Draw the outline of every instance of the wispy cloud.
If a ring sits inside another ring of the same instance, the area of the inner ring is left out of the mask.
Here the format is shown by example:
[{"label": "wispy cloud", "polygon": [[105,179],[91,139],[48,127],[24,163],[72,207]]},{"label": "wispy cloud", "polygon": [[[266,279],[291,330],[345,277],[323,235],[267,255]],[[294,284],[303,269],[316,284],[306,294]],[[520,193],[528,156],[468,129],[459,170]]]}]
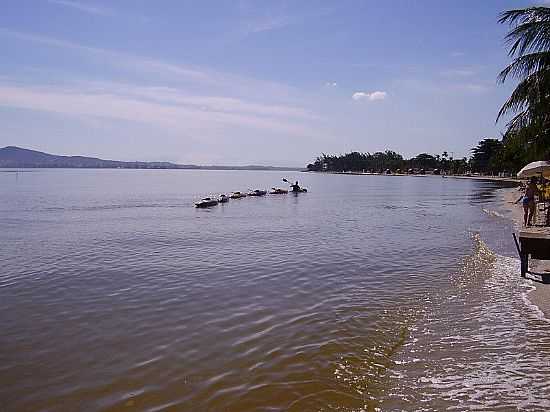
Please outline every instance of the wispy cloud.
[{"label": "wispy cloud", "polygon": [[319,120],[317,116],[310,111],[300,107],[288,105],[267,104],[233,97],[210,95],[197,95],[172,87],[147,87],[128,84],[109,82],[87,82],[76,85],[80,89],[85,89],[93,93],[111,93],[132,98],[151,101],[163,104],[178,105],[191,109],[211,112],[243,114],[266,117],[285,117],[304,120]]},{"label": "wispy cloud", "polygon": [[0,35],[7,35],[19,39],[58,48],[69,49],[75,52],[85,53],[89,56],[98,57],[115,65],[129,67],[139,70],[153,72],[159,72],[189,77],[196,79],[198,78],[205,79],[207,76],[204,72],[179,65],[173,64],[158,60],[144,57],[136,56],[128,53],[115,51],[96,47],[87,46],[72,42],[46,36],[0,28]]},{"label": "wispy cloud", "polygon": [[444,76],[449,77],[468,77],[476,75],[477,73],[474,69],[468,68],[454,68],[456,69],[450,69],[444,70],[440,73]]},{"label": "wispy cloud", "polygon": [[48,3],[77,10],[77,11],[90,14],[104,16],[113,16],[115,13],[113,9],[104,6],[94,5],[89,4],[75,1],[67,0],[48,0]]},{"label": "wispy cloud", "polygon": [[[159,126],[169,131],[183,131],[205,137],[211,132],[223,127],[228,132],[236,127],[259,130],[265,130],[293,136],[305,136],[312,133],[312,128],[300,121],[292,121],[288,116],[302,116],[303,112],[299,108],[294,112],[291,108],[273,107],[220,98],[206,97],[198,98],[188,97],[178,104],[145,99],[141,90],[142,97],[125,96],[112,91],[106,92],[95,92],[79,88],[54,87],[0,86],[0,105],[4,106],[59,113],[67,115],[73,115],[112,118]],[[227,110],[230,102],[241,104],[241,109]],[[162,97],[164,90],[157,93]]]},{"label": "wispy cloud", "polygon": [[241,20],[241,33],[246,36],[253,34],[281,29],[291,25],[299,24],[311,19],[319,18],[327,15],[331,13],[333,9],[325,8],[318,8],[313,11],[309,10],[307,12],[295,10],[289,10],[284,6],[276,8],[263,6],[259,9],[254,5],[242,0],[239,4],[240,13],[244,15]]},{"label": "wispy cloud", "polygon": [[454,85],[455,88],[459,90],[468,92],[477,93],[482,93],[486,92],[490,90],[490,88],[488,85],[479,83],[460,83],[462,84],[458,84]]},{"label": "wispy cloud", "polygon": [[[300,92],[286,85],[183,64],[167,62],[162,60],[112,50],[89,46],[46,36],[8,30],[0,28],[0,35],[59,49],[67,53],[72,53],[106,67],[110,66],[126,74],[127,83],[110,81],[86,81],[79,74],[56,75],[53,71],[47,85],[34,82],[17,82],[13,78],[0,81],[0,105],[5,106],[60,114],[82,119],[92,119],[97,118],[123,120],[137,124],[146,124],[172,134],[195,137],[202,140],[213,142],[222,137],[256,136],[260,139],[264,136],[286,136],[294,138],[308,138],[312,135],[322,139],[326,134],[319,126],[322,120],[310,107]],[[112,79],[111,72],[106,70],[105,79]]]},{"label": "wispy cloud", "polygon": [[263,7],[259,9],[253,4],[245,0],[241,0],[238,4],[239,12],[241,15],[239,32],[245,36],[251,34],[269,31],[279,29],[285,27],[298,21],[298,16],[287,13],[283,10],[280,9],[276,10],[272,7]]},{"label": "wispy cloud", "polygon": [[353,92],[352,99],[357,101],[364,100],[374,101],[379,100],[384,100],[387,96],[387,92],[383,91],[375,91],[370,93],[364,92],[359,91],[354,93]]},{"label": "wispy cloud", "polygon": [[335,82],[326,82],[325,85],[327,87],[337,87],[337,83]]},{"label": "wispy cloud", "polygon": [[465,56],[465,52],[461,51],[454,51],[450,53],[450,56],[456,58]]},{"label": "wispy cloud", "polygon": [[246,34],[258,33],[261,32],[274,30],[282,28],[296,22],[296,18],[290,16],[282,15],[280,16],[267,16],[248,21],[244,23],[244,30]]},{"label": "wispy cloud", "polygon": [[397,79],[392,83],[392,87],[403,90],[406,94],[413,93],[419,96],[459,96],[478,95],[496,90],[497,85],[494,82],[481,80],[476,78],[448,78],[433,76],[420,76],[416,77],[409,77]]},{"label": "wispy cloud", "polygon": [[285,84],[234,75],[230,73],[217,71],[205,68],[201,68],[179,63],[174,63],[148,57],[134,55],[130,53],[89,46],[47,36],[0,28],[0,34],[25,41],[71,51],[79,54],[91,61],[126,71],[134,75],[139,74],[146,76],[148,81],[152,78],[164,81],[172,81],[183,82],[191,85],[212,88],[219,91],[242,94],[244,90],[247,94],[254,93],[271,96],[272,100],[276,97],[287,100],[295,93],[294,89]]}]

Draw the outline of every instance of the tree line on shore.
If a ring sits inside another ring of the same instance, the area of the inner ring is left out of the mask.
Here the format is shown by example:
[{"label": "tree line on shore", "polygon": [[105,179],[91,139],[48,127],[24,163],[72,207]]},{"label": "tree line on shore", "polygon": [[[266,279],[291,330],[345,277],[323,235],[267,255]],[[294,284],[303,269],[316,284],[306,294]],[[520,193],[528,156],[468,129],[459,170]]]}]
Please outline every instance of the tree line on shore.
[{"label": "tree line on shore", "polygon": [[307,166],[307,170],[312,171],[343,172],[361,172],[382,173],[386,172],[399,173],[421,173],[432,172],[438,173],[442,172],[447,173],[462,174],[468,172],[468,160],[465,158],[459,159],[455,159],[446,152],[441,155],[433,155],[426,153],[422,153],[410,159],[404,159],[402,155],[393,151],[388,150],[384,152],[368,153],[351,152],[341,155],[331,155],[323,154],[315,159],[317,160]]},{"label": "tree line on shore", "polygon": [[469,172],[487,174],[514,174],[529,162],[540,160],[550,160],[550,8],[546,6],[536,6],[502,12],[498,23],[510,25],[510,30],[505,39],[512,62],[498,74],[498,82],[503,83],[512,77],[518,81],[517,86],[498,112],[497,119],[509,118],[506,129],[501,138],[486,138],[480,141],[476,147],[471,148],[471,158],[454,159],[445,152],[441,155],[422,153],[410,159],[404,159],[402,155],[390,150],[384,152],[368,153],[351,152],[339,156],[323,154],[306,167],[312,171],[342,171],[401,172],[442,171],[447,173],[462,174]]},{"label": "tree line on shore", "polygon": [[405,159],[401,154],[390,150],[383,152],[368,153],[352,152],[340,155],[331,155],[323,154],[317,157],[314,162],[307,165],[308,171],[349,172],[368,172],[377,173],[392,172],[413,173],[432,172],[450,174],[478,173],[488,175],[502,175],[509,176],[514,175],[527,163],[545,158],[544,153],[549,149],[544,147],[540,151],[534,146],[505,134],[501,139],[487,138],[480,141],[477,146],[471,149],[472,156],[456,159],[445,150],[441,155],[435,154],[421,153],[409,159]]}]

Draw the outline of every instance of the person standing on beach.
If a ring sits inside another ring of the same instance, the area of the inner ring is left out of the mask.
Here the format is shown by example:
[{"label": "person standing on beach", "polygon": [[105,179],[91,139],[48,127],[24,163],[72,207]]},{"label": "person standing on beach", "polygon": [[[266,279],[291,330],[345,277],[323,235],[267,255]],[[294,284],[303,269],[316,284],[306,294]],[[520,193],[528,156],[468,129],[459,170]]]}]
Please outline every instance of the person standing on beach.
[{"label": "person standing on beach", "polygon": [[524,212],[524,226],[531,226],[536,204],[535,201],[535,194],[540,196],[540,192],[536,184],[537,179],[533,176],[530,180],[529,184],[526,186],[524,194],[515,202],[518,203],[521,199],[523,204]]}]

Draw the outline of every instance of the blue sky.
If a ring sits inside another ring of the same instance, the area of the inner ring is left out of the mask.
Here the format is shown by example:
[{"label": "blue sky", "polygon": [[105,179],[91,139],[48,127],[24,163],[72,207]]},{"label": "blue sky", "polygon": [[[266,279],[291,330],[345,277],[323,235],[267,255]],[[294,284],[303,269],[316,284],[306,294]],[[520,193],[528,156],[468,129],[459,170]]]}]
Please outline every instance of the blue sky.
[{"label": "blue sky", "polygon": [[533,1],[429,1],[147,1],[23,0],[2,2],[0,18],[0,146],[16,145],[59,154],[81,154],[121,160],[167,160],[181,163],[305,165],[322,152],[395,150],[408,157],[422,152],[439,153],[446,151],[462,158],[480,138],[499,136],[505,124],[494,124],[497,111],[514,86],[496,84],[496,75],[509,61],[503,41],[507,28],[496,23],[500,11],[532,5]]}]

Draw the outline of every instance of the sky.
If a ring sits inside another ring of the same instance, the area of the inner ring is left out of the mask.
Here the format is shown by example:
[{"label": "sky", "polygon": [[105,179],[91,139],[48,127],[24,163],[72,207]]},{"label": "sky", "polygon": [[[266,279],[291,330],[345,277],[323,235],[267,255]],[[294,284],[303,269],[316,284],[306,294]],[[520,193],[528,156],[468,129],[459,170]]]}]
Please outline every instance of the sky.
[{"label": "sky", "polygon": [[513,89],[514,83],[498,84],[495,77],[510,61],[504,40],[508,27],[497,23],[498,15],[504,10],[534,5],[534,1],[476,0],[247,1],[123,0],[104,1],[78,0],[3,0],[0,25],[0,147],[14,145],[56,154],[83,155],[119,160],[168,161],[187,164],[304,166],[322,153],[369,152],[394,150],[408,157],[424,152],[439,154],[446,151],[457,158],[469,155],[469,151],[481,138],[500,137],[506,122],[495,123],[497,111]]}]

